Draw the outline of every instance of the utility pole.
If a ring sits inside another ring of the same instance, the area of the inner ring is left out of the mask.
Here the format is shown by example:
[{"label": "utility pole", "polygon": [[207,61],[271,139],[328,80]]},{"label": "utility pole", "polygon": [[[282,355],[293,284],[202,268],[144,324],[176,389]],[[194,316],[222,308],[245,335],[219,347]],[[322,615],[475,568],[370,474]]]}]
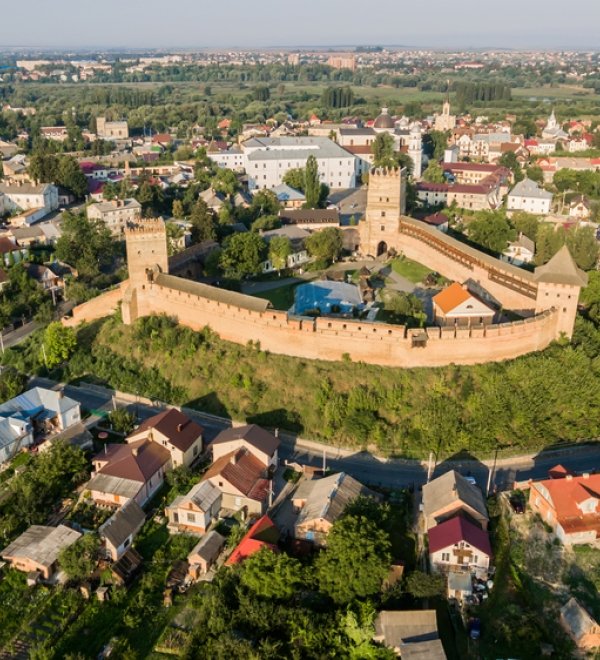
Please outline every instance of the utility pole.
[{"label": "utility pole", "polygon": [[45,362],[46,370],[48,368],[46,351],[45,348],[45,344],[42,343],[42,351],[44,359],[44,364]]},{"label": "utility pole", "polygon": [[428,484],[429,482],[431,477],[432,469],[433,456],[433,452],[430,451],[428,463],[427,482]]},{"label": "utility pole", "polygon": [[3,336],[2,331],[1,330],[0,333],[0,346],[2,353],[3,355],[5,351],[4,347]]},{"label": "utility pole", "polygon": [[322,464],[322,470],[324,474],[326,471],[326,451],[327,450],[323,449]]}]

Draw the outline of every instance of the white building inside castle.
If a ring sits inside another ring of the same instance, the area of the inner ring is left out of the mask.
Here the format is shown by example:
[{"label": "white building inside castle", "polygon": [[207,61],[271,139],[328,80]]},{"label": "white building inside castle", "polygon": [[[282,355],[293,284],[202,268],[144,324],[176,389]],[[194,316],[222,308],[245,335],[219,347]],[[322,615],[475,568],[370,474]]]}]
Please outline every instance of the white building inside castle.
[{"label": "white building inside castle", "polygon": [[321,181],[332,189],[355,188],[357,179],[357,158],[332,140],[328,138],[311,136],[303,137],[290,137],[284,136],[275,138],[252,138],[243,143],[240,148],[207,155],[220,166],[239,170],[241,165],[248,175],[249,190],[272,189],[282,184],[284,175],[291,169],[304,168],[309,156],[313,155],[317,160]]}]

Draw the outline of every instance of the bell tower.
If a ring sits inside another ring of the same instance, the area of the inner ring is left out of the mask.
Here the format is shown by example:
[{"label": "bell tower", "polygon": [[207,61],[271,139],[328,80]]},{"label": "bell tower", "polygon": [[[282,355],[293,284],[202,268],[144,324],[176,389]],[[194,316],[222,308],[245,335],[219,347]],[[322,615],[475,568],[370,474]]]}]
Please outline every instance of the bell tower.
[{"label": "bell tower", "polygon": [[401,215],[405,213],[406,197],[406,169],[394,168],[372,168],[369,174],[369,178],[365,219],[361,222],[359,227],[361,244],[360,249],[362,254],[378,257],[392,249],[399,250],[399,224]]}]

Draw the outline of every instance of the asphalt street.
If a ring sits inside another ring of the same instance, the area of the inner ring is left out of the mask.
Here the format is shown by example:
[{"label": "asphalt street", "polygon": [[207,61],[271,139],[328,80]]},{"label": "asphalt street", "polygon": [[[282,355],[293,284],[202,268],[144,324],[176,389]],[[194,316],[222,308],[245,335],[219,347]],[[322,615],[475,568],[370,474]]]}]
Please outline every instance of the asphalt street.
[{"label": "asphalt street", "polygon": [[[279,436],[281,440],[280,459],[322,468],[325,459],[326,467],[336,471],[345,471],[364,483],[390,488],[411,487],[417,488],[427,482],[427,462],[381,458],[367,452],[348,453],[332,447],[305,441],[285,432],[280,432]],[[510,489],[516,480],[538,479],[546,477],[549,469],[559,463],[576,472],[589,472],[600,469],[600,443],[596,442],[557,451],[543,452],[533,457],[527,456],[502,459],[501,452],[494,470],[494,461],[465,460],[439,463],[433,467],[432,476],[436,476],[450,469],[456,469],[462,474],[472,476],[485,492],[491,472],[491,484],[501,490]],[[83,407],[91,411],[111,411],[114,405],[135,411],[141,421],[164,409],[162,404],[151,406],[112,397],[111,392],[68,385],[64,388],[66,395],[80,402]],[[210,442],[222,430],[232,425],[230,421],[196,411],[192,416],[204,427],[206,440]],[[31,382],[31,386],[58,387],[56,382],[36,377]]]}]

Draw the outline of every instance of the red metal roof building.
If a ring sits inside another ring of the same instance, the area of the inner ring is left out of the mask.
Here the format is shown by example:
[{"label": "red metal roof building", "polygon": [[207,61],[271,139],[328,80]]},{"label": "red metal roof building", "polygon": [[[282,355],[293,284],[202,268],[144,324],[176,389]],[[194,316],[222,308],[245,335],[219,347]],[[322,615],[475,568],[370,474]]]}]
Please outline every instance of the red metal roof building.
[{"label": "red metal roof building", "polygon": [[264,548],[267,548],[274,552],[279,552],[276,544],[279,538],[279,531],[275,525],[268,516],[264,515],[257,521],[254,524],[243,538],[224,564],[229,566],[238,564],[242,562],[247,558]]}]

